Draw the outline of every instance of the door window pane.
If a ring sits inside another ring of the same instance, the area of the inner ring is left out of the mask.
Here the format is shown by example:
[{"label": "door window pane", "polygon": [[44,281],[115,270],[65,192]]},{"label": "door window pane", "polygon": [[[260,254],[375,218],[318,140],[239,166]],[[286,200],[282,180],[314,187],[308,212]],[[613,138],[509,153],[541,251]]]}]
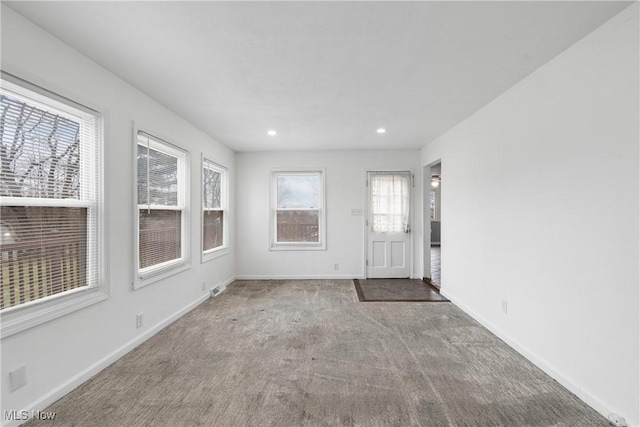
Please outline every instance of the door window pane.
[{"label": "door window pane", "polygon": [[373,232],[383,232],[404,233],[409,231],[410,173],[375,172],[371,174],[370,178],[371,196],[371,227]]}]

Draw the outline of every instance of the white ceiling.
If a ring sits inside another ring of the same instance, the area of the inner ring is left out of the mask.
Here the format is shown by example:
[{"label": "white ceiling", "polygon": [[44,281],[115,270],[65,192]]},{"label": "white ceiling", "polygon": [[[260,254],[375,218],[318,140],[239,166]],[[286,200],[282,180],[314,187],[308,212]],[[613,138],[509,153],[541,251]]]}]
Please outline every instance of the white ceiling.
[{"label": "white ceiling", "polygon": [[[277,150],[418,149],[457,124],[626,7],[629,2],[480,2],[82,2],[4,2],[14,9],[236,151]],[[266,130],[274,128],[279,134],[269,138]],[[376,134],[378,126],[388,129],[385,135]]]}]

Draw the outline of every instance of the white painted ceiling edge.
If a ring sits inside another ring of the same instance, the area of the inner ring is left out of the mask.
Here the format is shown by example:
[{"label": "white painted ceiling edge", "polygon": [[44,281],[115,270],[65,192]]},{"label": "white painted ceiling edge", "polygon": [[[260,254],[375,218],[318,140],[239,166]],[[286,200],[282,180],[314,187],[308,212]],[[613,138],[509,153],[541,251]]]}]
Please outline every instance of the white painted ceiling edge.
[{"label": "white painted ceiling edge", "polygon": [[[419,149],[447,131],[628,6],[631,2],[592,1],[474,2],[179,2],[9,2],[5,4],[236,151]],[[269,129],[277,129],[277,136],[266,135]],[[375,132],[380,127],[386,128],[384,135]]]}]

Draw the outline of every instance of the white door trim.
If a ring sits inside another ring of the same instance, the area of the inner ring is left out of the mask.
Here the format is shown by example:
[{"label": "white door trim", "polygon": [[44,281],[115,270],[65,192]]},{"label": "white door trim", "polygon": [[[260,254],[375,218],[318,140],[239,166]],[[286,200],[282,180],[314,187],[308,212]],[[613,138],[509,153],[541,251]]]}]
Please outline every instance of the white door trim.
[{"label": "white door trim", "polygon": [[[427,278],[431,279],[431,229],[430,206],[431,178],[431,173],[432,167],[439,164],[442,165],[442,159],[440,158],[423,166],[423,189],[422,193],[423,201],[422,207],[423,223],[423,278]],[[442,211],[440,206],[440,215],[437,219],[441,221]],[[442,168],[440,173],[442,177]],[[440,197],[440,204],[442,199]]]},{"label": "white door trim", "polygon": [[423,188],[422,195],[423,201],[421,209],[422,209],[423,225],[423,278],[431,279],[431,219],[430,215],[431,177],[431,164],[423,166]]},{"label": "white door trim", "polygon": [[400,167],[398,168],[366,168],[364,171],[364,219],[363,223],[364,237],[363,276],[365,279],[369,276],[367,263],[369,255],[369,229],[370,207],[368,179],[370,172],[409,172],[411,177],[410,190],[410,200],[409,221],[411,232],[409,238],[409,249],[410,253],[408,257],[409,267],[409,278],[416,278],[414,274],[414,251],[415,253],[414,243],[415,217],[414,213],[416,196],[415,193],[415,173],[413,168]]}]

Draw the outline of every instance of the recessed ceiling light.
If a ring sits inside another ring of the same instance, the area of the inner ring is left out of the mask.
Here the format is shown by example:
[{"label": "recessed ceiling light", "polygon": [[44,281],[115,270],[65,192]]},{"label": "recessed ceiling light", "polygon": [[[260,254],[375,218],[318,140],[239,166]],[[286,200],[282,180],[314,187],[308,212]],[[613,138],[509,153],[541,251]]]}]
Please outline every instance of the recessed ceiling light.
[{"label": "recessed ceiling light", "polygon": [[384,128],[378,128],[376,132],[379,134],[383,134],[386,133],[386,129]]},{"label": "recessed ceiling light", "polygon": [[276,136],[277,134],[277,132],[276,131],[272,129],[273,130],[268,130],[268,132],[267,132],[269,136]]}]

